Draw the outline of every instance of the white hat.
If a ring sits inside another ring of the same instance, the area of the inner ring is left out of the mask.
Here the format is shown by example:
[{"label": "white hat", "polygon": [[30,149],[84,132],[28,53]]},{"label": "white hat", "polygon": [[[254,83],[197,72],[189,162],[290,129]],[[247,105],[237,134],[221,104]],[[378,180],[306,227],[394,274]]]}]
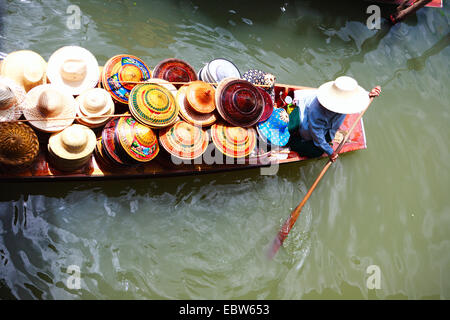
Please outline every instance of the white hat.
[{"label": "white hat", "polygon": [[115,106],[111,96],[106,90],[99,88],[93,88],[84,92],[76,98],[77,104],[78,104],[77,115],[84,118],[77,120],[82,124],[86,125],[92,128],[99,127],[107,123],[111,118],[104,116],[114,114],[115,110]]},{"label": "white hat", "polygon": [[88,158],[93,152],[97,142],[95,133],[89,128],[85,126],[77,124],[73,124],[62,131],[54,134],[49,139],[49,148],[55,156],[56,155],[59,159],[66,160],[78,160]]},{"label": "white hat", "polygon": [[23,87],[18,84],[13,80],[4,77],[0,77],[0,121],[5,121],[18,120],[22,113],[22,109],[24,108],[25,100],[26,93]]},{"label": "white hat", "polygon": [[317,96],[318,100],[322,106],[331,111],[342,114],[347,114],[358,113],[364,110],[368,106],[370,99],[367,91],[360,87],[355,79],[347,76],[342,76],[333,81],[327,82],[320,86],[317,92]]},{"label": "white hat", "polygon": [[93,54],[86,49],[78,46],[65,46],[54,52],[49,59],[47,70],[47,76],[51,83],[55,85],[61,86],[70,91],[72,95],[78,95],[87,89],[94,88],[98,83],[100,76],[99,66],[97,60]]},{"label": "white hat", "polygon": [[[24,115],[31,125],[39,130],[46,132],[57,132],[62,130],[72,124],[76,115],[76,102],[73,96],[61,88],[50,84],[38,86],[32,89],[27,93],[25,107],[23,110]],[[55,120],[56,117],[62,120]]]}]

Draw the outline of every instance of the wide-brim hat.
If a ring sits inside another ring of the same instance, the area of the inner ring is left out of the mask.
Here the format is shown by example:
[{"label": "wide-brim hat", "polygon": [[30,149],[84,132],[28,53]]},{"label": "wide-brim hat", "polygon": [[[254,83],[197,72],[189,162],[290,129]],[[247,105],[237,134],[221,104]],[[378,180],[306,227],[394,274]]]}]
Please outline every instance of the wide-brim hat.
[{"label": "wide-brim hat", "polygon": [[77,119],[77,121],[92,128],[95,128],[103,125],[107,123],[110,119],[109,115],[113,115],[115,111],[115,105],[110,94],[106,90],[99,88],[93,88],[84,92],[76,98],[77,104],[77,116],[82,118]]},{"label": "wide-brim hat", "polygon": [[153,70],[153,78],[160,78],[175,84],[174,85],[178,88],[183,84],[179,84],[179,82],[189,82],[193,81],[198,80],[197,75],[194,69],[191,65],[186,62],[182,60],[173,58],[169,58],[162,61],[155,66]]},{"label": "wide-brim hat", "polygon": [[216,91],[215,97],[216,103],[216,107],[223,119],[234,126],[243,127],[248,127],[252,126],[258,122],[263,114],[265,105],[263,97],[258,88],[249,82],[248,81],[234,78],[228,78],[221,81]]},{"label": "wide-brim hat", "polygon": [[133,160],[139,163],[145,163],[154,159],[159,152],[159,146],[156,134],[151,128],[138,122],[130,116],[131,117],[121,117],[116,127],[116,138],[118,141],[121,149]]},{"label": "wide-brim hat", "polygon": [[111,58],[105,63],[102,74],[102,82],[103,86],[112,96],[114,100],[124,104],[128,104],[129,96],[131,91],[137,83],[146,81],[152,77],[152,73],[148,66],[139,58],[132,55],[124,54],[120,54]]},{"label": "wide-brim hat", "polygon": [[47,80],[46,74],[47,64],[43,57],[34,51],[26,50],[19,50],[8,54],[1,64],[0,69],[0,75],[11,79],[15,81],[27,91],[31,90],[34,87],[40,85],[45,84]]},{"label": "wide-brim hat", "polygon": [[[19,119],[25,106],[25,101],[26,93],[23,87],[18,84],[14,80],[0,76],[0,121],[10,121]],[[3,104],[6,104],[5,108],[1,108]]]},{"label": "wide-brim hat", "polygon": [[266,121],[271,115],[274,110],[273,101],[271,98],[270,94],[265,90],[259,87],[257,87],[261,94],[262,94],[264,101],[264,110],[262,115],[258,122],[261,122]]},{"label": "wide-brim hat", "polygon": [[31,165],[37,157],[39,152],[39,143],[37,135],[31,127],[24,123],[18,122],[0,122],[0,168],[7,169],[23,169]]},{"label": "wide-brim hat", "polygon": [[117,125],[120,119],[119,117],[110,120],[105,126],[102,131],[101,137],[102,137],[101,141],[102,147],[102,153],[105,157],[107,159],[113,164],[122,166],[128,164],[125,159],[122,159],[119,154],[118,145],[115,140],[116,130]]},{"label": "wide-brim hat", "polygon": [[215,100],[215,90],[213,86],[203,81],[193,81],[187,86],[186,93],[186,98],[193,109],[199,113],[207,114],[211,113],[216,109]]},{"label": "wide-brim hat", "polygon": [[281,118],[281,115],[284,111],[288,120],[288,116],[285,110],[281,108],[277,108],[279,109],[275,109],[269,119],[265,121],[258,124],[257,129],[259,135],[264,141],[280,147],[284,146],[289,142],[290,134],[288,128],[288,122],[283,121]]},{"label": "wide-brim hat", "polygon": [[342,114],[347,114],[358,113],[364,110],[368,106],[370,99],[367,91],[358,85],[356,80],[347,76],[342,76],[333,81],[325,83],[318,88],[317,95],[318,100],[322,106],[331,111]]},{"label": "wide-brim hat", "polygon": [[97,60],[93,54],[85,48],[77,46],[64,46],[53,53],[48,60],[47,73],[47,77],[52,84],[59,86],[61,86],[73,95],[78,95],[87,89],[94,88],[98,83],[100,76],[99,66]]},{"label": "wide-brim hat", "polygon": [[200,157],[207,149],[209,141],[209,137],[208,133],[200,128],[183,121],[179,121],[172,126],[159,131],[159,140],[162,147],[172,155],[178,157],[176,158],[191,160]]},{"label": "wide-brim hat", "polygon": [[174,85],[167,81],[163,79],[157,78],[152,78],[145,81],[148,83],[157,84],[167,89],[172,93],[173,97],[176,97],[178,91],[176,87]]},{"label": "wide-brim hat", "polygon": [[33,88],[27,93],[25,107],[23,110],[23,114],[32,126],[39,130],[46,132],[57,132],[62,130],[72,124],[76,116],[77,105],[75,100],[71,93],[64,90],[60,87],[50,84],[45,84]]},{"label": "wide-brim hat", "polygon": [[204,127],[209,126],[216,122],[218,117],[216,111],[212,112],[208,114],[203,113],[199,113],[193,109],[189,103],[186,98],[186,94],[187,86],[185,85],[178,89],[178,92],[176,98],[176,102],[179,107],[179,114],[182,119],[191,124],[195,126],[200,126]]},{"label": "wide-brim hat", "polygon": [[219,83],[226,78],[242,78],[239,70],[234,63],[228,60],[223,58],[218,58],[220,59],[215,59],[211,61],[206,65],[205,70],[208,78],[213,82]]},{"label": "wide-brim hat", "polygon": [[129,108],[131,113],[135,119],[144,124],[153,128],[160,128],[168,126],[176,122],[178,118],[179,108],[171,92],[167,89],[160,85],[147,83],[136,85],[130,93]]},{"label": "wide-brim hat", "polygon": [[211,128],[211,134],[213,142],[218,150],[228,157],[236,158],[240,158],[248,156],[254,149],[256,145],[256,133],[255,129],[251,128],[234,127],[223,124],[214,124]]},{"label": "wide-brim hat", "polygon": [[82,162],[92,155],[96,144],[96,135],[91,129],[83,125],[78,124],[74,124],[59,132],[51,135],[48,142],[48,148],[57,158],[64,161],[67,160],[67,163],[78,164]]}]

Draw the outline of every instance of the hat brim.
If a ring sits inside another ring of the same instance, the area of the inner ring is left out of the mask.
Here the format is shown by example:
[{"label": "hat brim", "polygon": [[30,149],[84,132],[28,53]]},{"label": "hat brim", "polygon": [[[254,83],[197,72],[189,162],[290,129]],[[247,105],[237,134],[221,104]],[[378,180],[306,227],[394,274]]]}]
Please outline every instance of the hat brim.
[{"label": "hat brim", "polygon": [[90,129],[83,125],[75,124],[72,126],[77,126],[86,134],[87,142],[84,148],[80,152],[74,153],[67,151],[64,147],[61,139],[63,131],[56,133],[52,134],[49,139],[48,146],[51,151],[59,158],[63,160],[73,161],[74,163],[78,163],[78,161],[81,161],[90,156],[93,152],[95,148],[96,144],[96,136],[94,132]]},{"label": "hat brim", "polygon": [[93,128],[101,126],[107,123],[110,119],[111,118],[106,116],[109,115],[113,115],[115,111],[115,105],[113,100],[112,99],[110,94],[106,91],[107,93],[107,97],[108,103],[107,101],[108,108],[107,106],[108,111],[100,116],[101,117],[93,117],[84,115],[81,111],[80,105],[81,106],[84,102],[85,95],[84,93],[79,96],[75,99],[77,103],[77,117],[83,117],[77,120],[78,121],[82,123],[80,124],[83,124]]},{"label": "hat brim", "polygon": [[[96,58],[91,52],[84,48],[76,46],[65,46],[54,52],[49,59],[47,67],[47,76],[51,83],[62,87],[70,91],[72,95],[78,95],[87,89],[94,88],[97,84],[99,82],[100,76],[99,66]],[[86,75],[82,81],[76,82],[71,82],[64,80],[60,72],[62,66],[67,59],[82,59],[86,64]]]},{"label": "hat brim", "polygon": [[348,114],[359,113],[365,109],[368,105],[370,101],[369,97],[368,92],[359,86],[355,90],[347,92],[342,91],[337,89],[334,85],[334,81],[330,81],[320,86],[317,91],[317,96],[318,100],[322,106],[331,111],[342,114]]},{"label": "hat brim", "polygon": [[237,144],[227,143],[226,129],[231,127],[226,125],[220,124],[214,124],[211,128],[211,134],[213,142],[217,149],[225,155],[232,158],[242,158],[248,156],[255,149],[256,145],[256,133],[255,129],[251,128],[240,128],[247,130],[248,139],[244,145],[239,145],[239,149]]},{"label": "hat brim", "polygon": [[204,127],[209,126],[217,121],[216,111],[208,114],[202,114],[195,111],[191,106],[186,103],[186,94],[187,86],[183,86],[178,90],[176,98],[176,102],[179,107],[179,114],[183,120],[191,124]]},{"label": "hat brim", "polygon": [[0,110],[0,122],[7,121],[18,120],[22,114],[22,111],[25,107],[26,99],[26,93],[23,87],[21,86],[15,81],[11,79],[0,76],[0,83],[4,84],[10,88],[14,94],[17,102],[15,105],[10,108],[4,110]]}]

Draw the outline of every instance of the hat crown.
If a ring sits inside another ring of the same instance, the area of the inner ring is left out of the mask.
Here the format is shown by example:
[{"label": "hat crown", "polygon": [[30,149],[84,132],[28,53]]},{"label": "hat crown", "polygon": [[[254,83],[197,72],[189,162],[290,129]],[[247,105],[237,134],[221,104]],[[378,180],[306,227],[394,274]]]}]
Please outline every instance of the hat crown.
[{"label": "hat crown", "polygon": [[36,106],[40,113],[46,117],[51,117],[59,115],[63,109],[63,99],[62,94],[58,91],[51,88],[48,88],[41,93],[39,97],[37,102],[37,106]]},{"label": "hat crown", "polygon": [[107,98],[103,90],[101,89],[94,89],[87,92],[83,100],[83,103],[84,111],[89,114],[100,114],[106,112],[107,102]]},{"label": "hat crown", "polygon": [[75,153],[79,152],[85,148],[88,142],[88,138],[85,130],[77,126],[72,126],[65,129],[61,134],[61,141],[65,149],[70,152]]},{"label": "hat crown", "polygon": [[26,83],[32,85],[30,84],[35,84],[41,81],[44,76],[44,69],[42,64],[41,63],[37,63],[34,61],[27,61],[24,63],[23,74],[23,78]]},{"label": "hat crown", "polygon": [[195,141],[199,140],[199,138],[200,130],[189,124],[184,122],[180,122],[177,126],[175,134],[178,141],[180,143],[184,145],[192,145]]},{"label": "hat crown", "polygon": [[12,107],[17,101],[16,97],[15,97],[14,93],[10,87],[4,84],[0,84],[0,110],[6,110]]},{"label": "hat crown", "polygon": [[87,71],[87,66],[85,61],[81,59],[73,58],[69,58],[71,59],[66,59],[62,65],[61,66],[61,74],[62,78],[66,81],[72,82],[81,81],[85,78]]},{"label": "hat crown", "polygon": [[334,86],[338,89],[342,91],[345,91],[350,92],[356,90],[358,86],[358,84],[356,80],[350,77],[346,76],[340,76],[342,77],[338,77],[334,82]]}]

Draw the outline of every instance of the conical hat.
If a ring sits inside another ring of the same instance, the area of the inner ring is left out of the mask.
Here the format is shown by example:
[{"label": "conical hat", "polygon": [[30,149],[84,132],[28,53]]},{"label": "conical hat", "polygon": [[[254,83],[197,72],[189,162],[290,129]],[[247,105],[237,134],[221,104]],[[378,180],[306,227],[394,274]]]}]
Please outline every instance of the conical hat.
[{"label": "conical hat", "polygon": [[101,141],[102,145],[103,155],[112,163],[116,165],[126,165],[127,163],[119,157],[118,152],[118,147],[115,142],[115,137],[116,127],[120,119],[119,117],[110,120],[105,126],[102,131],[102,139]]},{"label": "conical hat", "polygon": [[130,94],[129,107],[131,113],[135,119],[144,124],[154,128],[159,128],[169,126],[177,120],[179,109],[171,92],[160,85],[152,84],[139,84],[134,87]]},{"label": "conical hat", "polygon": [[186,97],[190,105],[193,109],[199,113],[208,114],[213,112],[216,108],[215,103],[215,90],[213,86],[208,83],[201,81],[192,81],[188,86],[186,92]]},{"label": "conical hat", "polygon": [[186,98],[186,94],[187,86],[185,85],[178,89],[178,92],[176,98],[176,102],[179,107],[179,114],[183,120],[193,125],[198,126],[202,126],[204,127],[209,126],[216,122],[218,116],[215,110],[213,113],[205,114],[199,113],[192,108]]},{"label": "conical hat", "polygon": [[34,87],[40,85],[45,84],[47,79],[46,74],[47,64],[41,56],[35,52],[28,50],[20,50],[8,54],[1,64],[0,73],[1,76],[9,78],[15,81],[27,91],[31,90]]},{"label": "conical hat", "polygon": [[77,108],[75,99],[69,92],[65,91],[60,87],[50,84],[45,84],[33,88],[27,93],[25,107],[23,110],[23,114],[32,126],[39,130],[46,132],[57,132],[62,130],[72,124],[76,115],[76,110]]},{"label": "conical hat", "polygon": [[94,55],[86,49],[78,46],[65,46],[54,52],[49,59],[47,70],[47,76],[52,84],[63,87],[65,89],[73,95],[78,95],[87,89],[94,88],[98,83],[100,75],[98,62]]},{"label": "conical hat", "polygon": [[22,169],[32,164],[37,157],[39,150],[39,142],[36,133],[27,124],[19,122],[14,123],[2,122],[0,125],[0,167],[3,167],[7,169],[12,168]]},{"label": "conical hat", "polygon": [[157,84],[167,89],[172,93],[173,97],[176,97],[178,89],[177,91],[177,89],[174,85],[167,81],[163,79],[157,78],[152,78],[145,81],[148,83]]},{"label": "conical hat", "polygon": [[146,81],[152,77],[152,73],[146,64],[142,60],[137,57],[130,55],[120,54],[122,55],[117,55],[109,59],[104,66],[102,76],[102,82],[103,86],[112,96],[115,100],[121,103],[128,104],[129,96],[130,92],[136,84],[131,82],[142,82]]},{"label": "conical hat", "polygon": [[52,134],[49,139],[48,145],[50,150],[60,159],[65,160],[78,160],[87,158],[93,153],[96,143],[96,134],[89,128],[79,124],[73,124],[60,132]]},{"label": "conical hat", "polygon": [[360,113],[362,111],[368,106],[370,99],[367,91],[360,87],[355,79],[346,76],[342,76],[333,81],[328,82],[322,85],[318,88],[317,95],[318,100],[322,106],[331,111],[342,114]]},{"label": "conical hat", "polygon": [[23,87],[17,84],[14,80],[4,77],[0,77],[0,122],[5,121],[18,120],[22,114],[22,110],[25,106],[25,101],[26,93]]},{"label": "conical hat", "polygon": [[211,128],[211,133],[212,139],[217,149],[218,149],[224,154],[229,157],[236,158],[240,158],[248,156],[252,152],[256,145],[256,131],[252,128],[233,127],[223,124],[214,124]]},{"label": "conical hat", "polygon": [[81,123],[93,128],[101,126],[107,123],[111,119],[105,115],[110,115],[114,114],[115,108],[114,103],[112,99],[110,94],[105,90],[100,88],[93,88],[84,92],[76,98],[77,104],[77,117],[85,117],[77,120]]},{"label": "conical hat", "polygon": [[221,81],[216,91],[215,97],[216,101],[216,108],[224,120],[235,126],[244,127],[250,127],[257,123],[261,117],[264,111],[264,101],[263,97],[256,86],[245,80],[232,78],[228,78]]},{"label": "conical hat", "polygon": [[[170,58],[171,59],[166,59],[157,64],[153,70],[153,78],[160,78],[166,80],[170,82],[189,82],[197,80],[197,75],[193,67],[186,62],[180,59]],[[174,84],[177,88],[181,87],[181,84]]]},{"label": "conical hat", "polygon": [[263,140],[277,146],[284,146],[288,143],[290,136],[289,130],[288,129],[289,117],[286,111],[281,108],[277,108],[279,109],[275,109],[269,119],[265,121],[258,124],[257,129],[258,133]]},{"label": "conical hat", "polygon": [[264,111],[259,121],[260,122],[266,121],[271,115],[274,110],[273,102],[269,93],[263,89],[259,87],[257,87],[259,91],[262,95],[263,96],[265,105],[264,106]]},{"label": "conical hat", "polygon": [[181,159],[194,159],[199,157],[205,152],[208,146],[209,138],[207,132],[184,121],[179,121],[170,127],[160,130],[159,136],[159,140],[162,147],[171,154]]},{"label": "conical hat", "polygon": [[152,160],[157,156],[159,149],[157,138],[154,132],[151,128],[136,121],[131,117],[121,117],[116,127],[116,136],[122,150],[132,159],[140,163],[148,162]]}]

